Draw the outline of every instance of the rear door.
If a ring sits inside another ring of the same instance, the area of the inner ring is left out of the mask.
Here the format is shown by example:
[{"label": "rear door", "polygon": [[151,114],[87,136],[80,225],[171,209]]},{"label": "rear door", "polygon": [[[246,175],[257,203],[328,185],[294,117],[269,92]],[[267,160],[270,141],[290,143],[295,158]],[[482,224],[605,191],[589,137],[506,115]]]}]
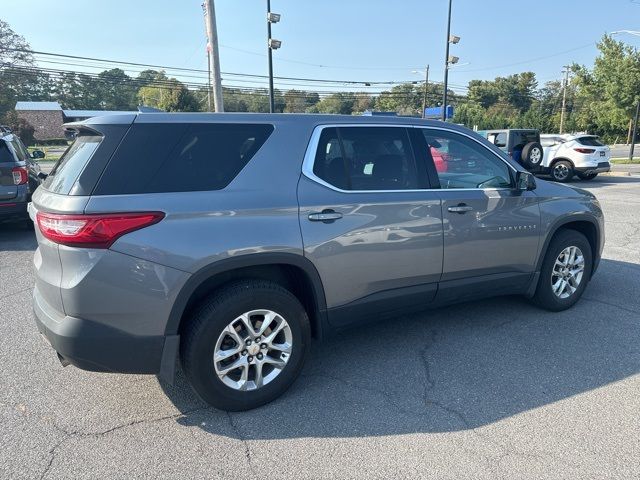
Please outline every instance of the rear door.
[{"label": "rear door", "polygon": [[375,318],[403,308],[420,307],[434,299],[442,268],[442,217],[438,193],[425,189],[429,186],[424,165],[415,161],[410,136],[416,132],[401,126],[359,126],[318,127],[314,133],[305,161],[298,189],[300,223],[306,256],[314,263],[323,281],[330,321],[335,326],[347,325],[364,316]]},{"label": "rear door", "polygon": [[444,240],[443,272],[439,298],[444,300],[461,299],[484,295],[492,292],[507,293],[518,291],[527,285],[534,270],[539,238],[540,216],[537,197],[533,192],[513,189],[515,171],[499,156],[470,136],[444,129],[419,128],[429,145],[439,144],[438,149],[446,149],[449,158],[447,171],[432,171],[437,176],[440,186],[439,194],[442,201]]}]

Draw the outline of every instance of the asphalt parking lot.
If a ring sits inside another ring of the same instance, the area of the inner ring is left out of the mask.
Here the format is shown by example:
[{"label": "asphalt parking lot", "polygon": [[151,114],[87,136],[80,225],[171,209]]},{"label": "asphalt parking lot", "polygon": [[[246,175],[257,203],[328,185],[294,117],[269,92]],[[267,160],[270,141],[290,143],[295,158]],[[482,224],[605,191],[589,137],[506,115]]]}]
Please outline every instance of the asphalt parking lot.
[{"label": "asphalt parking lot", "polygon": [[578,184],[599,196],[606,215],[607,241],[601,266],[582,299],[572,310],[556,314],[540,311],[519,298],[502,298],[464,304],[368,327],[315,346],[302,376],[284,397],[255,411],[229,414],[204,407],[180,376],[175,386],[160,384],[155,377],[89,373],[60,365],[53,352],[39,336],[31,317],[32,260],[35,243],[33,232],[8,225],[0,226],[0,478],[302,478],[639,478],[640,459],[640,177],[606,176]]}]

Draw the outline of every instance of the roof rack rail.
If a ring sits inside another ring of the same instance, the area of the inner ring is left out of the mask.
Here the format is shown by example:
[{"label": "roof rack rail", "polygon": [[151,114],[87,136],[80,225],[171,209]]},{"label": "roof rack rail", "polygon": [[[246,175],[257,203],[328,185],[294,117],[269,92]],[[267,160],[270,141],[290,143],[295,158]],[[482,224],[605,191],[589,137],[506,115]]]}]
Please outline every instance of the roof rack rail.
[{"label": "roof rack rail", "polygon": [[141,113],[154,113],[165,112],[162,110],[157,108],[141,105],[136,109]]}]

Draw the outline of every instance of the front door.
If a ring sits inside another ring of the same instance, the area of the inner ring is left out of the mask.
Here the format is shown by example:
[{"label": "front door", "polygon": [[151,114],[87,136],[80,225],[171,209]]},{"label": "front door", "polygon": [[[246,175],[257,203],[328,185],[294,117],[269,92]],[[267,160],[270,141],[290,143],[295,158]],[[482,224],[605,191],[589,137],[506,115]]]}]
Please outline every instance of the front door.
[{"label": "front door", "polygon": [[314,134],[298,188],[300,224],[303,238],[305,255],[314,263],[323,281],[330,321],[335,326],[347,325],[365,317],[375,318],[410,308],[424,306],[434,298],[442,271],[442,217],[440,201],[437,192],[425,190],[428,185],[424,165],[416,165],[407,128],[396,126],[346,126],[318,128]]},{"label": "front door", "polygon": [[447,160],[444,166],[435,169],[440,185],[440,197],[442,201],[444,239],[444,252],[443,271],[440,297],[452,296],[458,299],[492,293],[516,293],[528,285],[535,267],[540,233],[540,215],[537,196],[532,191],[521,191],[514,188],[515,170],[490,149],[471,137],[460,133],[436,129],[421,129],[431,150],[435,149]]}]

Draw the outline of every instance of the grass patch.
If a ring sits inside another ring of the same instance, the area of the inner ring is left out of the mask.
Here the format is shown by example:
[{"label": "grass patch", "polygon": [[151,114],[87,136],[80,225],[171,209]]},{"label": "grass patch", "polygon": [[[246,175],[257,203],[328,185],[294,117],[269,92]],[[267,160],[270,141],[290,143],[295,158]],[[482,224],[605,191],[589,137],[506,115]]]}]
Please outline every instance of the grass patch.
[{"label": "grass patch", "polygon": [[58,160],[63,154],[67,147],[65,146],[46,146],[36,145],[27,148],[31,154],[35,150],[40,150],[45,153],[45,157],[41,159],[37,159],[37,161],[42,162],[54,162]]},{"label": "grass patch", "polygon": [[640,164],[640,158],[635,158],[632,160],[627,159],[629,158],[613,158],[609,161],[614,164]]}]

